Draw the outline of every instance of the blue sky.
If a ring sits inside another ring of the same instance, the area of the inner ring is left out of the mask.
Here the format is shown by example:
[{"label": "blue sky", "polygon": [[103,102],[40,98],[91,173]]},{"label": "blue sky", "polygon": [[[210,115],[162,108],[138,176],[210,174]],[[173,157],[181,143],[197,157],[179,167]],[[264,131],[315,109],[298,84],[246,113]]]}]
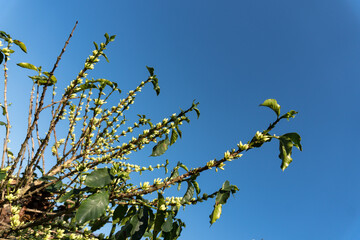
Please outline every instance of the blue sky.
[{"label": "blue sky", "polygon": [[[108,49],[109,64],[102,60],[91,76],[107,78],[118,82],[121,89],[130,90],[147,77],[146,65],[155,67],[161,89],[161,95],[157,97],[149,87],[137,99],[133,114],[144,113],[156,121],[190,105],[193,99],[200,102],[201,117],[197,120],[194,115],[190,125],[183,126],[183,138],[162,157],[142,159],[147,163],[163,162],[166,158],[175,163],[180,160],[190,167],[199,166],[214,158],[220,158],[226,150],[233,148],[240,141],[250,140],[256,131],[265,129],[274,118],[274,114],[268,109],[258,107],[266,98],[276,98],[282,107],[283,112],[293,109],[299,112],[298,116],[289,122],[284,122],[273,132],[279,134],[296,131],[302,136],[303,152],[294,150],[294,161],[285,172],[281,171],[277,142],[271,142],[259,150],[247,152],[242,158],[227,165],[222,173],[206,172],[199,180],[203,190],[214,192],[226,179],[241,189],[224,207],[221,219],[209,228],[209,215],[212,209],[213,201],[189,208],[180,213],[187,225],[180,239],[239,239],[243,240],[332,239],[360,239],[360,183],[359,178],[360,162],[357,154],[360,142],[358,135],[360,76],[360,4],[353,0],[313,0],[291,1],[285,0],[155,1],[102,1],[8,1],[1,6],[0,28],[26,43],[29,52],[12,56],[13,63],[28,62],[48,68],[52,66],[76,20],[79,25],[55,75],[60,80],[59,89],[76,76],[93,47],[91,41],[101,41],[105,32],[117,35],[117,40]],[[9,72],[9,97],[12,104],[12,148],[17,149],[16,143],[22,139],[27,108],[23,103],[28,99],[31,83],[23,70],[13,67]],[[144,156],[148,156],[152,148],[146,148]]]}]

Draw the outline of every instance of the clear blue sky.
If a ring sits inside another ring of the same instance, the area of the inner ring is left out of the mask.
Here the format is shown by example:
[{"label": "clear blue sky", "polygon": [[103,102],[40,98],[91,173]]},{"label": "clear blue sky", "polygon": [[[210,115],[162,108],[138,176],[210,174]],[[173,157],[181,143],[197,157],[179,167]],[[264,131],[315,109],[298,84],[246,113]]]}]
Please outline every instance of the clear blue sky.
[{"label": "clear blue sky", "polygon": [[[221,157],[225,151],[234,147],[238,142],[250,140],[256,131],[265,129],[274,118],[274,114],[268,109],[257,107],[266,98],[276,98],[284,111],[294,109],[300,114],[289,123],[285,121],[274,132],[279,134],[297,131],[303,138],[303,152],[294,150],[294,161],[285,172],[281,171],[277,142],[266,144],[262,149],[248,152],[239,160],[227,165],[223,173],[207,172],[198,180],[208,192],[218,189],[223,181],[227,180],[241,188],[234,198],[230,198],[219,221],[209,228],[209,216],[214,201],[188,208],[181,214],[187,225],[182,235],[183,239],[300,240],[308,239],[349,240],[360,239],[360,184],[359,139],[360,47],[360,4],[355,0],[313,0],[291,1],[287,0],[163,1],[144,1],[9,1],[1,3],[0,28],[28,44],[28,54],[14,54],[13,62],[29,62],[49,68],[53,64],[76,20],[80,23],[56,74],[60,82],[59,89],[75,76],[92,50],[92,40],[101,41],[105,32],[117,35],[117,41],[108,48],[109,64],[102,60],[92,77],[102,77],[117,81],[122,90],[130,90],[148,75],[144,65],[154,66],[159,78],[161,93],[157,98],[149,86],[138,99],[133,113],[145,113],[156,121],[190,105],[193,99],[200,101],[201,118],[197,121],[194,115],[190,124],[183,127],[183,138],[161,158],[143,158],[145,163],[162,162],[167,158],[174,162],[181,161],[190,167],[202,165],[211,159]],[[11,148],[16,149],[16,141],[23,138],[26,106],[31,84],[25,72],[12,68],[10,72],[10,97],[12,103],[13,137]],[[144,150],[148,156],[151,147]]]}]

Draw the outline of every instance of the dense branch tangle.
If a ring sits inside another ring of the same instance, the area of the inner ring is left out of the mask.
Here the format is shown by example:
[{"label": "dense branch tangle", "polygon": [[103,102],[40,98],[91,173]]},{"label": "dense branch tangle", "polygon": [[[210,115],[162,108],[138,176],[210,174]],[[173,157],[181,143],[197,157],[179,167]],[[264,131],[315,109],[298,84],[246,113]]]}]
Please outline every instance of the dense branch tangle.
[{"label": "dense branch tangle", "polygon": [[[1,49],[0,57],[5,56],[4,73],[5,73],[4,108],[6,119],[6,137],[4,142],[2,168],[0,172],[2,198],[0,200],[0,236],[10,239],[20,235],[29,238],[48,239],[59,238],[82,239],[101,238],[91,233],[108,222],[112,222],[112,228],[108,236],[111,239],[140,239],[143,235],[155,240],[160,236],[164,239],[175,239],[179,237],[184,224],[176,215],[179,207],[197,203],[216,197],[213,213],[209,216],[211,225],[219,218],[222,206],[230,195],[239,189],[225,181],[222,187],[210,195],[204,194],[200,196],[200,188],[195,179],[203,172],[212,169],[224,169],[225,162],[241,157],[243,152],[258,147],[274,138],[280,140],[280,157],[283,161],[282,167],[283,171],[291,161],[291,150],[294,145],[301,150],[300,137],[295,133],[279,136],[268,134],[280,120],[294,117],[296,112],[292,111],[280,116],[280,107],[274,99],[266,100],[262,105],[271,108],[277,115],[277,119],[264,131],[256,133],[252,140],[245,144],[239,143],[237,147],[224,153],[224,157],[218,160],[214,159],[197,168],[189,169],[180,161],[172,170],[169,176],[163,179],[155,178],[154,183],[144,182],[137,185],[131,180],[131,174],[163,168],[167,174],[170,163],[145,166],[128,163],[128,154],[143,149],[147,144],[156,143],[151,154],[155,157],[161,155],[183,135],[180,128],[184,121],[189,122],[188,114],[194,111],[199,118],[200,113],[195,102],[188,108],[170,116],[155,124],[144,115],[138,115],[139,119],[132,124],[127,124],[126,112],[134,102],[137,94],[150,82],[158,95],[160,90],[154,68],[148,67],[149,76],[123,98],[112,104],[122,93],[115,82],[105,79],[91,79],[86,77],[102,56],[108,61],[104,52],[110,42],[116,38],[105,33],[105,42],[98,44],[94,42],[95,49],[85,62],[84,67],[61,95],[60,99],[56,99],[56,87],[57,80],[54,74],[77,25],[75,25],[51,71],[47,72],[29,63],[18,63],[20,67],[34,71],[38,74],[30,77],[34,82],[29,101],[28,130],[16,158],[8,149],[10,123],[7,107],[6,89],[7,75],[6,69],[7,57],[14,52],[10,48],[13,42],[26,52],[25,44],[0,31],[0,37],[8,43],[7,48]],[[164,197],[167,188],[187,181],[187,189],[183,197]],[[51,110],[48,129],[44,137],[40,136],[38,122],[40,114]],[[51,102],[47,103],[46,92],[52,86]],[[158,197],[152,200],[145,196],[153,192],[158,192]],[[67,123],[66,132],[60,123]],[[83,228],[87,225],[91,227],[91,232]],[[9,160],[5,167],[5,154]],[[133,131],[140,132],[135,138]],[[45,160],[50,158],[51,153],[54,161]],[[117,227],[121,227],[120,231],[116,232]],[[131,139],[125,137],[132,134]],[[45,151],[50,147],[52,151]],[[185,171],[180,174],[179,169]]]}]

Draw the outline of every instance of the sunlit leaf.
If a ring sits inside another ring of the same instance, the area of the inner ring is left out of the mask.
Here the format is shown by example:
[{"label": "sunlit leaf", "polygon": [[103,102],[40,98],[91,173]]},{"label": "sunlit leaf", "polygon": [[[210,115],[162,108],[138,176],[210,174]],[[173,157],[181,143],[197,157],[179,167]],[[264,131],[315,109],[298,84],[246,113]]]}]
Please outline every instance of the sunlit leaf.
[{"label": "sunlit leaf", "polygon": [[292,150],[293,144],[291,140],[287,137],[284,137],[280,136],[279,141],[279,148],[280,152],[279,157],[282,161],[281,168],[284,171],[289,165],[292,161],[293,160],[291,157]]},{"label": "sunlit leaf", "polygon": [[176,141],[178,137],[178,134],[176,130],[174,129],[173,128],[171,136],[170,145],[174,144]]},{"label": "sunlit leaf", "polygon": [[281,108],[280,106],[275,99],[269,99],[265,100],[262,104],[259,105],[261,106],[265,106],[271,108],[276,114],[278,118],[280,114],[280,108]]},{"label": "sunlit leaf", "polygon": [[13,42],[18,46],[19,46],[22,51],[26,53],[27,53],[27,51],[26,47],[24,43],[18,40],[14,40]]},{"label": "sunlit leaf", "polygon": [[17,65],[23,68],[25,68],[33,70],[38,71],[38,68],[35,66],[29,63],[21,62],[23,63],[18,63]]},{"label": "sunlit leaf", "polygon": [[213,211],[209,217],[210,217],[210,224],[212,225],[214,223],[220,218],[222,210],[222,204],[217,204],[216,206],[215,204]]}]

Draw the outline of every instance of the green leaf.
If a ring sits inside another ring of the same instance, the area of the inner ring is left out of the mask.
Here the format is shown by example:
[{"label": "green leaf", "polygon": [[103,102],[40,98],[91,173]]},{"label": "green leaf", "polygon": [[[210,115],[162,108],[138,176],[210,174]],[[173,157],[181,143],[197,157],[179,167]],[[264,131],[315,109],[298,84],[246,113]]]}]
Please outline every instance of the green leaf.
[{"label": "green leaf", "polygon": [[179,176],[178,168],[176,168],[178,167],[174,168],[170,176],[170,180],[171,179],[175,178]]},{"label": "green leaf", "polygon": [[56,202],[60,202],[58,203],[64,202],[72,197],[73,194],[74,196],[74,190],[71,190],[67,192],[59,198],[58,198]]},{"label": "green leaf", "polygon": [[154,76],[154,68],[146,66],[147,70],[148,69],[150,76]]},{"label": "green leaf", "polygon": [[165,204],[165,201],[163,196],[159,191],[158,193],[158,199],[157,208],[157,212],[155,216],[155,220],[153,232],[153,239],[156,239],[157,234],[160,232],[161,228],[162,224],[163,225],[166,213],[165,211],[160,210],[161,205]]},{"label": "green leaf", "polygon": [[0,181],[6,178],[7,171],[5,170],[0,170]]},{"label": "green leaf", "polygon": [[173,128],[171,136],[170,145],[174,144],[176,141],[178,137],[178,134],[176,130],[174,129]]},{"label": "green leaf", "polygon": [[25,68],[33,70],[38,71],[38,68],[35,66],[29,63],[21,62],[23,63],[18,63],[17,65],[23,68]]},{"label": "green leaf", "polygon": [[128,207],[127,205],[118,205],[115,210],[113,214],[113,223],[115,224],[120,222],[125,215],[127,211]]},{"label": "green leaf", "polygon": [[0,121],[0,126],[3,126],[1,125],[5,126],[8,124],[4,123],[6,122]]},{"label": "green leaf", "polygon": [[160,88],[158,84],[158,79],[156,78],[155,77],[152,81],[153,87],[157,95],[161,94],[160,93]]},{"label": "green leaf", "polygon": [[109,41],[109,37],[108,33],[105,33],[104,35],[107,41]]},{"label": "green leaf", "polygon": [[287,137],[280,136],[279,139],[280,145],[279,143],[279,148],[280,152],[279,157],[282,161],[281,168],[284,171],[289,165],[292,161],[293,160],[291,157],[292,149],[293,145],[292,140]]},{"label": "green leaf", "polygon": [[288,120],[291,118],[295,118],[295,115],[299,113],[293,110],[290,111],[280,117],[280,119],[285,118]]},{"label": "green leaf", "polygon": [[18,46],[20,47],[23,52],[27,53],[27,51],[26,47],[24,43],[18,40],[17,40],[12,41]]},{"label": "green leaf", "polygon": [[4,106],[0,106],[2,107],[2,115],[5,116],[6,114],[6,110]]},{"label": "green leaf", "polygon": [[301,138],[299,134],[294,132],[295,133],[288,133],[283,135],[283,137],[286,137],[290,139],[294,145],[295,146],[301,151],[302,151],[302,147],[300,141],[301,143]]},{"label": "green leaf", "polygon": [[220,218],[222,210],[222,204],[218,204],[214,206],[214,210],[213,211],[209,217],[210,217],[210,224],[212,225],[214,223]]},{"label": "green leaf", "polygon": [[4,56],[2,52],[0,52],[0,64],[3,62]]},{"label": "green leaf", "polygon": [[48,86],[52,86],[55,82],[56,84],[56,80],[54,81],[52,77],[50,81],[48,81],[48,77],[44,76],[29,76],[29,78],[30,78],[37,84],[41,86],[47,85]]},{"label": "green leaf", "polygon": [[178,162],[177,166],[181,167],[182,168],[186,171],[188,172],[189,170],[183,163],[179,162]]},{"label": "green leaf", "polygon": [[161,229],[164,232],[170,232],[172,230],[173,226],[173,214],[170,212],[168,215],[166,220],[162,226]]},{"label": "green leaf", "polygon": [[195,188],[191,182],[187,181],[188,185],[188,187],[182,199],[181,203],[185,203],[190,201],[192,198],[193,197]]},{"label": "green leaf", "polygon": [[195,113],[196,111],[197,117],[198,119],[200,116],[200,112],[198,108],[194,108]]},{"label": "green leaf", "polygon": [[0,38],[5,39],[3,40],[8,40],[10,37],[10,35],[3,31],[0,31]]},{"label": "green leaf", "polygon": [[[51,77],[51,83],[53,84],[57,83],[57,79],[56,78],[53,74]],[[44,72],[42,73],[48,77],[50,76],[50,73],[48,72]]]},{"label": "green leaf", "polygon": [[104,191],[100,192],[90,196],[81,203],[80,206],[77,211],[75,217],[75,219],[78,224],[82,224],[88,221],[97,219],[98,218],[105,214],[107,207],[109,203],[109,196],[108,192]]},{"label": "green leaf", "polygon": [[[46,187],[46,190],[50,192],[57,192],[61,189],[62,185],[63,185],[61,181],[57,181],[57,182]],[[43,181],[47,183],[51,182],[52,180],[56,180],[57,178],[53,176],[49,176],[45,175],[38,179],[41,181]]]},{"label": "green leaf", "polygon": [[159,141],[157,145],[153,147],[152,154],[149,156],[159,156],[165,153],[168,148],[168,147],[170,143],[169,139],[167,137],[166,139]]},{"label": "green leaf", "polygon": [[111,42],[115,40],[116,35],[112,35],[112,37],[111,35],[109,41]]},{"label": "green leaf", "polygon": [[280,114],[280,109],[281,107],[277,102],[275,99],[269,99],[265,100],[262,104],[259,105],[261,106],[265,106],[271,108],[276,114],[278,118]]},{"label": "green leaf", "polygon": [[199,186],[198,182],[194,181],[192,182],[195,188],[197,195],[200,194],[201,190]]},{"label": "green leaf", "polygon": [[112,178],[111,180],[110,170],[107,168],[100,168],[102,169],[97,169],[92,172],[87,176],[84,184],[89,187],[97,188],[101,188],[111,183]]},{"label": "green leaf", "polygon": [[138,219],[138,224],[136,225],[136,229],[133,225],[133,228],[131,232],[131,240],[140,240],[144,234],[148,226],[149,210],[147,207],[144,207],[140,209],[137,215]]},{"label": "green leaf", "polygon": [[82,84],[73,90],[73,93],[75,93],[83,91],[89,89],[93,89],[98,87],[95,84],[91,83],[85,83],[83,84]]},{"label": "green leaf", "polygon": [[181,139],[182,137],[182,133],[177,124],[175,127],[177,131],[179,136],[180,136]]},{"label": "green leaf", "polygon": [[104,215],[98,219],[90,224],[91,228],[91,232],[92,230],[93,232],[100,229],[101,228],[107,223],[110,218],[110,216],[106,216]]},{"label": "green leaf", "polygon": [[109,60],[105,53],[102,54],[102,55],[109,64]]},{"label": "green leaf", "polygon": [[93,43],[95,47],[96,50],[99,50],[98,44],[94,41]]}]

